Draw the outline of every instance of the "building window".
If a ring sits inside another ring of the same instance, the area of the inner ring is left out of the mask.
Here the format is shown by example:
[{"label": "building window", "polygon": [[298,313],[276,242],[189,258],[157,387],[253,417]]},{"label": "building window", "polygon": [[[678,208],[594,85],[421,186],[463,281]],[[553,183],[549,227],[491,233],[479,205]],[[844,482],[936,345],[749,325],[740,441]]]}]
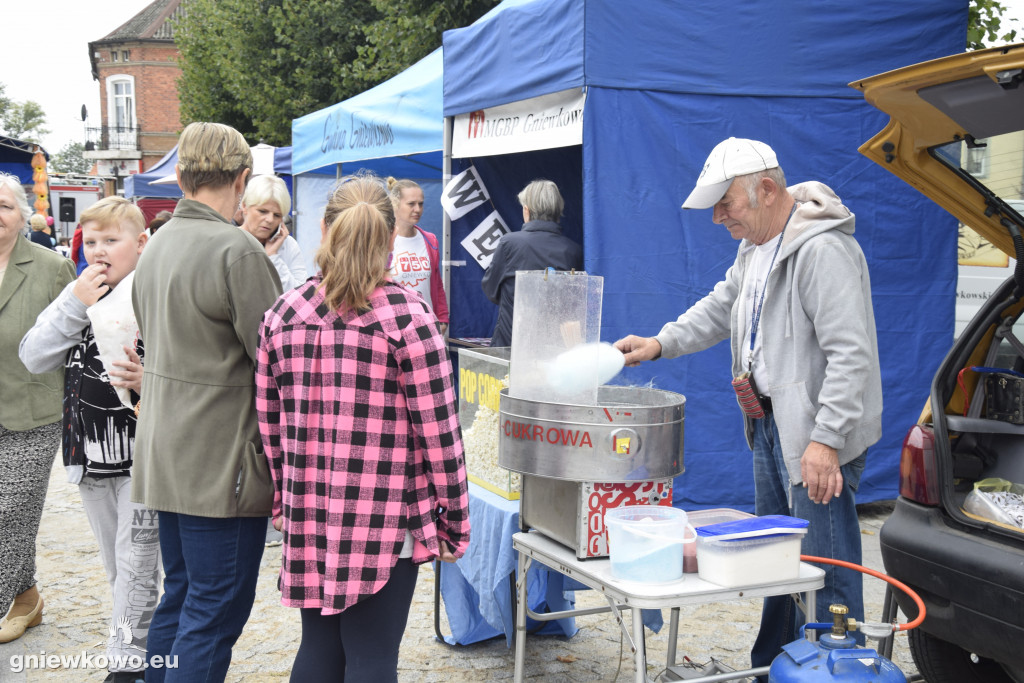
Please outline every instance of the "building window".
[{"label": "building window", "polygon": [[133,83],[126,80],[124,81],[118,81],[113,83],[114,106],[114,125],[120,129],[134,127],[134,110]]},{"label": "building window", "polygon": [[118,53],[115,49],[114,51],[111,51],[111,61],[113,62],[117,62],[118,60]]},{"label": "building window", "polygon": [[134,93],[134,77],[126,74],[110,75],[106,80],[107,92],[107,125],[109,137],[109,149],[137,149],[137,132],[136,109]]},{"label": "building window", "polygon": [[130,52],[129,50],[126,50],[122,51],[122,61],[127,63],[130,59]]}]

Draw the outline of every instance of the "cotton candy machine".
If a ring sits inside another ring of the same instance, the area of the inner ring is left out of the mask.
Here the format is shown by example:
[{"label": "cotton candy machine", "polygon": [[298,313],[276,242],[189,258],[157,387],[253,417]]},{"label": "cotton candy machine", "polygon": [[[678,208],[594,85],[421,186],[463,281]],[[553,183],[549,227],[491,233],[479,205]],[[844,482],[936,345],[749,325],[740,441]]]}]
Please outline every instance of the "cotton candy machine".
[{"label": "cotton candy machine", "polygon": [[574,550],[579,558],[608,556],[604,511],[625,505],[672,505],[672,479],[683,472],[683,428],[685,396],[655,388],[599,385],[601,370],[598,363],[566,373],[565,350],[598,342],[603,279],[581,273],[517,272],[509,387],[499,393],[498,465],[521,475],[520,527],[536,529]]},{"label": "cotton candy machine", "polygon": [[579,558],[608,556],[604,512],[625,505],[672,505],[672,479],[683,472],[683,426],[685,398],[681,394],[640,387],[603,386],[594,405],[569,405],[512,398],[504,389],[499,398],[499,437],[498,460],[501,467],[521,473],[520,526],[524,529],[534,528],[574,550]]}]

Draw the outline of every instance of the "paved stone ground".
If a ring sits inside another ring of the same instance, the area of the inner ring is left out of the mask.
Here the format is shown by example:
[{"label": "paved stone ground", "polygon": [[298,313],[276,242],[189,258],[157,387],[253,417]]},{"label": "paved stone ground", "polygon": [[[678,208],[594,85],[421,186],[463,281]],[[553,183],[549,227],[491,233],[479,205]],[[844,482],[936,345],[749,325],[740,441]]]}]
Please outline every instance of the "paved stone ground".
[{"label": "paved stone ground", "polygon": [[[105,651],[96,645],[105,639],[111,600],[95,541],[83,511],[76,486],[67,484],[58,460],[53,469],[38,544],[38,583],[46,601],[43,623],[15,642],[0,646],[0,678],[1,682],[46,681],[64,682],[103,681],[105,670],[11,671],[11,658],[26,654],[76,655],[85,650],[95,656]],[[399,679],[402,683],[425,682],[512,681],[515,655],[502,638],[468,646],[450,646],[435,639],[433,599],[434,570],[422,566],[400,658]],[[613,618],[605,614],[576,618],[580,631],[573,637],[533,636],[529,637],[525,680],[549,683],[586,683],[600,681],[633,681],[632,657]],[[299,638],[298,612],[280,606],[276,583],[280,547],[267,549],[263,559],[257,598],[249,623],[235,647],[227,681],[261,682],[287,681]],[[737,670],[749,667],[748,652],[756,634],[760,610],[759,599],[696,606],[682,610],[678,655],[704,665],[714,658]],[[860,507],[860,517],[866,566],[882,571],[877,532],[892,509],[890,504],[880,503]],[[668,614],[665,610],[666,626],[659,635],[647,631],[648,673],[653,678],[664,668]],[[880,621],[884,585],[881,581],[868,577],[864,582],[869,621]],[[904,636],[898,638],[892,658],[906,674],[916,673]],[[578,606],[599,606],[606,603],[592,591],[577,592]],[[442,631],[448,633],[446,617],[442,614]]]}]

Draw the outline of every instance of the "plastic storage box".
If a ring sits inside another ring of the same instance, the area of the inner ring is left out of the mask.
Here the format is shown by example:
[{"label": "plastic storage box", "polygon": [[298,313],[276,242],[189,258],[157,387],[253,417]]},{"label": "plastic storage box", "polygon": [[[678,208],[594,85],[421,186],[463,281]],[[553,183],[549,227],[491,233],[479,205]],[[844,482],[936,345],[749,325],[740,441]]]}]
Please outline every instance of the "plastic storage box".
[{"label": "plastic storage box", "polygon": [[694,543],[686,539],[687,513],[681,509],[660,505],[635,505],[610,509],[605,512],[605,523],[607,527],[611,574],[618,579],[653,584],[673,582],[683,578],[683,547]]},{"label": "plastic storage box", "polygon": [[[688,522],[694,528],[752,518],[752,514],[732,509],[722,508],[711,509],[688,512]],[[698,562],[696,552],[696,543],[689,543],[684,546],[684,573],[698,573]]]},{"label": "plastic storage box", "polygon": [[519,500],[521,487],[520,475],[498,466],[499,414],[499,391],[506,386],[509,371],[511,347],[490,348],[459,348],[459,416],[465,451],[467,478],[472,482],[508,500]]},{"label": "plastic storage box", "polygon": [[799,574],[801,540],[807,531],[808,521],[793,517],[773,515],[703,526],[697,529],[697,551],[698,573],[701,579],[726,587],[733,587],[771,583],[797,578]]}]

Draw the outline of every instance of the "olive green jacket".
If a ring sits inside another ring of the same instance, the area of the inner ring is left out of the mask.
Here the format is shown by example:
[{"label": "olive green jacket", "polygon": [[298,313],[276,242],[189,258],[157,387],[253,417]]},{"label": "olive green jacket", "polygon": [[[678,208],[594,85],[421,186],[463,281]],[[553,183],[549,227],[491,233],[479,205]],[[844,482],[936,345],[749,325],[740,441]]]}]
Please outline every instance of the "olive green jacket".
[{"label": "olive green jacket", "polygon": [[37,316],[57,297],[67,284],[75,279],[75,268],[73,263],[56,252],[33,243],[20,235],[15,243],[0,289],[0,426],[13,431],[24,431],[60,420],[63,389],[63,368],[52,372],[37,374],[30,373],[18,357],[18,350],[22,337],[35,324]]},{"label": "olive green jacket", "polygon": [[247,232],[231,224],[209,206],[185,198],[179,202],[171,220],[161,227],[142,253],[133,280],[133,304],[146,352],[132,479],[132,500],[155,510],[218,518],[269,516],[273,492],[257,422],[255,406],[255,361],[260,320],[281,293],[277,274],[263,247]]}]

